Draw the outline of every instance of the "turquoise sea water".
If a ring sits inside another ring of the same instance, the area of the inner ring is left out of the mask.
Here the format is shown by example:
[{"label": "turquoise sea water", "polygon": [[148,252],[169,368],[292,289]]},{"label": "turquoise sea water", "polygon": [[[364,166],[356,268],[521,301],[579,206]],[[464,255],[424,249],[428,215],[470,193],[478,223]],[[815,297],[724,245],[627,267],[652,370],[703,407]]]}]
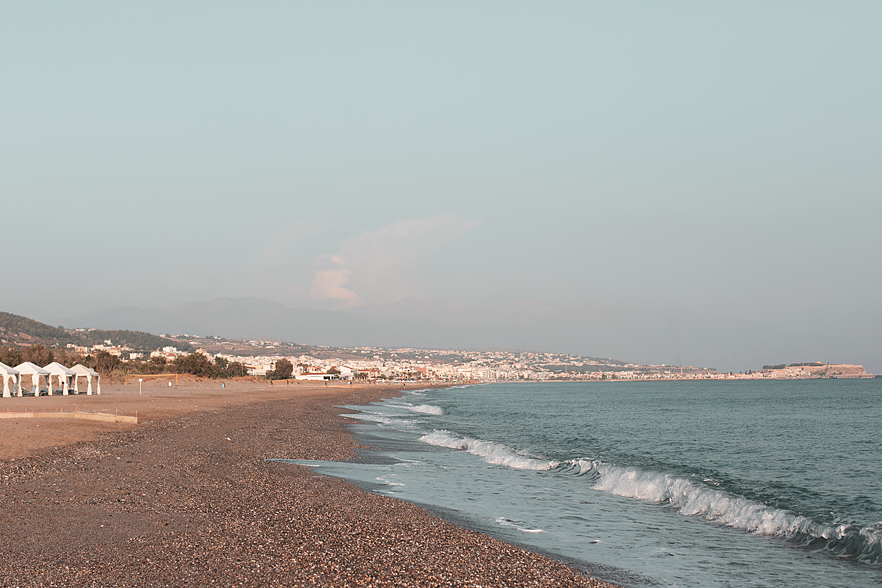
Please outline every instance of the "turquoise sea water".
[{"label": "turquoise sea water", "polygon": [[574,563],[596,576],[627,586],[881,586],[882,574],[882,380],[807,380],[787,381],[498,384],[438,390],[406,391],[404,396],[358,408],[353,429],[363,443],[376,448],[352,463],[307,462],[319,472],[347,478],[372,491],[418,503],[456,522]]}]

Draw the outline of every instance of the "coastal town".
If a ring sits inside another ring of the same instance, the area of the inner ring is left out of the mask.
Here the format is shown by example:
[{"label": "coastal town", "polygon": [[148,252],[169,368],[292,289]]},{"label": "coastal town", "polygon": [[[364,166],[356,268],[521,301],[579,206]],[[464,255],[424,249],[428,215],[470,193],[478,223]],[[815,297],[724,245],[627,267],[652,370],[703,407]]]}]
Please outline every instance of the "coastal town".
[{"label": "coastal town", "polygon": [[238,340],[209,337],[161,335],[177,343],[149,353],[138,352],[123,346],[114,346],[110,340],[90,348],[78,347],[74,350],[83,354],[103,351],[124,360],[158,360],[170,364],[180,357],[196,353],[204,355],[208,361],[243,365],[249,376],[265,377],[275,371],[279,362],[286,359],[291,365],[290,379],[311,381],[334,380],[461,382],[564,381],[704,380],[855,378],[872,378],[861,365],[824,363],[820,362],[768,365],[745,372],[723,372],[710,368],[690,366],[645,365],[605,358],[546,352],[513,350],[451,350],[366,347],[340,348],[301,345],[282,341]]},{"label": "coastal town", "polygon": [[34,370],[50,363],[63,363],[69,367],[82,363],[95,378],[99,372],[106,379],[126,379],[131,375],[186,374],[211,378],[247,377],[270,380],[326,381],[467,383],[585,381],[735,380],[840,378],[849,379],[874,378],[860,365],[816,361],[812,362],[766,365],[741,372],[725,372],[709,367],[640,364],[619,359],[540,351],[505,349],[430,349],[410,347],[328,347],[270,339],[238,339],[209,336],[163,334],[155,335],[138,331],[108,331],[90,328],[67,329],[48,325],[9,313],[0,313],[0,365],[10,368],[31,362]]}]

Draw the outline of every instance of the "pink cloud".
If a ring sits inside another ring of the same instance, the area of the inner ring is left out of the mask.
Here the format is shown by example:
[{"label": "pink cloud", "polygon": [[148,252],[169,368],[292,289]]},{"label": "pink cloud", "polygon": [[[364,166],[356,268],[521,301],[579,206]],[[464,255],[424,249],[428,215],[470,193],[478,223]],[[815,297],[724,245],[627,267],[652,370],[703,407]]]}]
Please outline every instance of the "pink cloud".
[{"label": "pink cloud", "polygon": [[375,230],[366,230],[342,243],[337,254],[316,259],[317,268],[310,293],[315,300],[335,299],[344,301],[347,308],[368,302],[372,303],[394,301],[412,294],[420,294],[418,286],[423,259],[429,254],[469,230],[478,226],[481,222],[448,214],[430,217],[400,220]]},{"label": "pink cloud", "polygon": [[355,292],[344,287],[350,280],[351,270],[342,267],[343,259],[337,255],[323,256],[316,260],[317,265],[330,263],[332,267],[321,269],[316,269],[310,288],[310,296],[317,300],[337,300],[342,301],[344,309],[363,304],[363,302]]}]

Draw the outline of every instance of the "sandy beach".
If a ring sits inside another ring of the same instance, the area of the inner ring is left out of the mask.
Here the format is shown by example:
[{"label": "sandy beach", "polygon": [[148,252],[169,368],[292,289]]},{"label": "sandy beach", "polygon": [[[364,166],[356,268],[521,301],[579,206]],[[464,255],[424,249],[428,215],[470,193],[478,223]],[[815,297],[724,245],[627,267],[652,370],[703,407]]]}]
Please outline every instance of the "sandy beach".
[{"label": "sandy beach", "polygon": [[145,382],[139,396],[138,385],[103,384],[101,396],[63,396],[1,399],[0,411],[21,411],[75,409],[139,415],[139,425],[51,419],[0,419],[0,473],[4,505],[0,519],[5,556],[0,562],[0,586],[609,586],[557,562],[441,520],[411,504],[368,493],[344,481],[322,476],[304,467],[274,462],[268,458],[344,459],[352,456],[356,444],[346,430],[339,405],[362,403],[398,394],[396,388],[377,386],[269,385],[259,382],[186,381],[169,388],[166,381]]}]

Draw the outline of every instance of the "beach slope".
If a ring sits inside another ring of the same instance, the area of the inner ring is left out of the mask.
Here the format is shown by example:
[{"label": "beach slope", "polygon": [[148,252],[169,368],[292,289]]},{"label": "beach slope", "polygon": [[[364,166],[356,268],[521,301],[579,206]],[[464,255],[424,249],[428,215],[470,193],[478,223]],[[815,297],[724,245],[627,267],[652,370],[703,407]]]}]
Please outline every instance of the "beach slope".
[{"label": "beach slope", "polygon": [[[273,458],[337,460],[353,456],[354,442],[343,427],[340,405],[364,403],[395,394],[395,389],[334,387],[330,388],[276,387],[270,391],[252,390],[233,396],[175,389],[162,403],[159,390],[151,391],[152,409],[120,392],[120,403],[141,406],[148,424],[130,426],[95,424],[96,431],[77,429],[64,439],[72,442],[77,432],[91,440],[45,449],[30,449],[24,458],[4,441],[5,460],[0,463],[0,484],[5,502],[0,517],[4,556],[0,561],[0,586],[60,586],[608,586],[552,560],[440,520],[417,506],[365,492],[342,480],[317,475],[308,468],[267,460]],[[38,418],[24,423],[4,422],[3,427],[33,427]],[[99,402],[111,405],[112,393]],[[74,397],[63,402],[86,402]]]}]

